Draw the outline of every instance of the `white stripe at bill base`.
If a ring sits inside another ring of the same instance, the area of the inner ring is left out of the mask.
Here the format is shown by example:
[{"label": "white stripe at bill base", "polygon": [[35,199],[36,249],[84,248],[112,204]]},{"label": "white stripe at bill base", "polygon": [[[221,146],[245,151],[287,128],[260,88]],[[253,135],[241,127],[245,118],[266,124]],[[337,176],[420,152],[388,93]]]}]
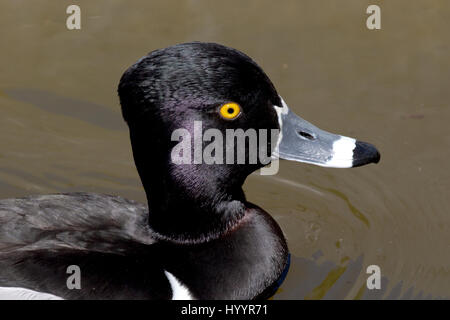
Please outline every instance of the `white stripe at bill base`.
[{"label": "white stripe at bill base", "polygon": [[279,156],[278,155],[279,149],[279,145],[282,139],[282,134],[283,120],[282,115],[286,115],[289,111],[289,109],[287,105],[284,101],[280,95],[280,99],[282,103],[282,107],[277,106],[273,105],[277,114],[278,121],[279,125],[279,134],[277,142],[275,147],[272,153],[272,159],[274,160],[278,160]]}]

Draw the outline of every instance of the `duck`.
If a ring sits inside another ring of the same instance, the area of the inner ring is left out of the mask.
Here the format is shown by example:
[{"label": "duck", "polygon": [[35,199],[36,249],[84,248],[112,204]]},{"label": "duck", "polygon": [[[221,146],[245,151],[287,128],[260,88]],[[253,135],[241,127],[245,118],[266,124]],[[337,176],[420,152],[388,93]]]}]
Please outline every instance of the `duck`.
[{"label": "duck", "polygon": [[[256,149],[266,147],[271,163],[283,159],[327,167],[348,168],[379,162],[380,154],[374,145],[351,138],[323,131],[295,114],[286,104],[260,66],[244,53],[218,43],[190,42],[175,45],[150,52],[127,69],[119,80],[118,93],[123,117],[128,126],[133,157],[147,198],[147,205],[118,196],[82,192],[32,196],[0,200],[0,299],[155,299],[160,300],[267,299],[274,295],[288,273],[290,256],[286,239],[280,227],[271,215],[258,206],[247,201],[242,186],[248,175],[269,165],[261,160],[252,163],[220,162],[206,163],[201,161],[180,163],[173,162],[173,150],[181,142],[173,138],[173,132],[180,128],[194,135],[194,122],[202,122],[202,132],[213,128],[216,134],[225,134],[227,130],[274,130],[278,132],[276,139],[265,142]],[[243,151],[245,160],[251,151]],[[219,155],[220,147],[212,154]],[[184,154],[194,152],[189,148]]]}]

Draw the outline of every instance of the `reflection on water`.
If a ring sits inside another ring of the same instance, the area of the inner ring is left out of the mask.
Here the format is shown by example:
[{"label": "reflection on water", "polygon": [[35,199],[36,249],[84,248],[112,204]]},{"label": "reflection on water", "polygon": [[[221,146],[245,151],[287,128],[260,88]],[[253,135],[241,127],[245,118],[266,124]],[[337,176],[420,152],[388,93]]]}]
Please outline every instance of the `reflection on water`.
[{"label": "reflection on water", "polygon": [[352,214],[369,228],[370,227],[370,223],[367,217],[352,204],[346,195],[338,190],[331,188],[323,188],[319,186],[317,186],[317,188],[322,189],[331,193],[335,195],[341,199],[347,204],[348,208]]},{"label": "reflection on water", "polygon": [[54,93],[33,89],[14,88],[5,90],[5,96],[20,102],[29,103],[46,111],[51,113],[64,115],[69,117],[73,117],[101,127],[106,129],[117,130],[126,130],[127,128],[119,112],[114,112],[110,109],[97,104],[87,102],[60,96]]},{"label": "reflection on water", "polygon": [[[65,4],[44,0],[37,3],[17,1],[2,2],[0,13],[0,38],[2,42],[0,85],[0,197],[4,198],[35,194],[74,191],[86,191],[117,194],[144,202],[145,197],[133,163],[127,132],[121,118],[116,89],[119,79],[125,68],[149,51],[176,43],[195,40],[220,42],[246,52],[264,68],[285,100],[295,112],[324,129],[374,143],[382,153],[380,164],[352,169],[328,169],[281,161],[278,176],[251,175],[245,185],[247,198],[272,214],[285,232],[292,255],[292,263],[287,279],[274,299],[307,299],[450,298],[450,220],[448,191],[450,187],[450,106],[450,68],[448,32],[450,25],[450,3],[444,0],[428,1],[399,1],[382,2],[382,31],[368,31],[365,27],[365,10],[370,2],[357,0],[335,1],[247,1],[244,8],[241,2],[179,1],[143,1],[134,6],[123,0],[79,1],[82,11],[82,31],[65,30]],[[383,277],[381,290],[367,290],[365,269],[372,264],[380,265]]]}]

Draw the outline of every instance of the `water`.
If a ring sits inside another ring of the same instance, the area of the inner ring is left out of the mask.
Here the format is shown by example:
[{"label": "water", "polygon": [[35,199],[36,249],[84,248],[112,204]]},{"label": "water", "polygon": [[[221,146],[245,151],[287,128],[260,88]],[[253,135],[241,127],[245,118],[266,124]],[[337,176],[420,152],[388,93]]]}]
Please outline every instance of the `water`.
[{"label": "water", "polygon": [[[358,138],[376,144],[382,155],[380,164],[351,169],[327,169],[304,164],[282,162],[278,176],[250,176],[245,185],[248,199],[271,213],[285,231],[292,254],[292,268],[275,299],[360,298],[450,298],[450,161],[450,89],[450,68],[448,31],[450,26],[450,2],[443,0],[400,0],[381,3],[383,29],[371,32],[365,28],[365,10],[371,2],[358,0],[288,1],[234,1],[145,1],[135,2],[103,0],[78,2],[82,10],[82,30],[68,31],[65,24],[67,2],[41,1],[0,1],[0,111],[0,198],[70,191],[87,191],[117,194],[144,202],[145,197],[133,163],[128,135],[121,118],[116,89],[120,76],[129,65],[151,50],[186,41],[214,41],[240,49],[255,59],[268,74],[290,108],[307,120],[326,130]],[[368,290],[366,268],[374,264],[379,265],[383,276],[381,290]]]}]

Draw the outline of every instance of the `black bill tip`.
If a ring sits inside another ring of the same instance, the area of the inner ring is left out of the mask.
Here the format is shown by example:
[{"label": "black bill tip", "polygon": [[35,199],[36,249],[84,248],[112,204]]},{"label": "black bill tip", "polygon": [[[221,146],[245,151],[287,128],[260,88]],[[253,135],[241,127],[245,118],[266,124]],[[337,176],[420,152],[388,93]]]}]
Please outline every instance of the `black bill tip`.
[{"label": "black bill tip", "polygon": [[364,142],[360,141],[356,141],[355,145],[356,145],[353,151],[353,167],[356,167],[365,165],[371,163],[378,163],[380,160],[380,154],[376,147],[369,143]]}]

